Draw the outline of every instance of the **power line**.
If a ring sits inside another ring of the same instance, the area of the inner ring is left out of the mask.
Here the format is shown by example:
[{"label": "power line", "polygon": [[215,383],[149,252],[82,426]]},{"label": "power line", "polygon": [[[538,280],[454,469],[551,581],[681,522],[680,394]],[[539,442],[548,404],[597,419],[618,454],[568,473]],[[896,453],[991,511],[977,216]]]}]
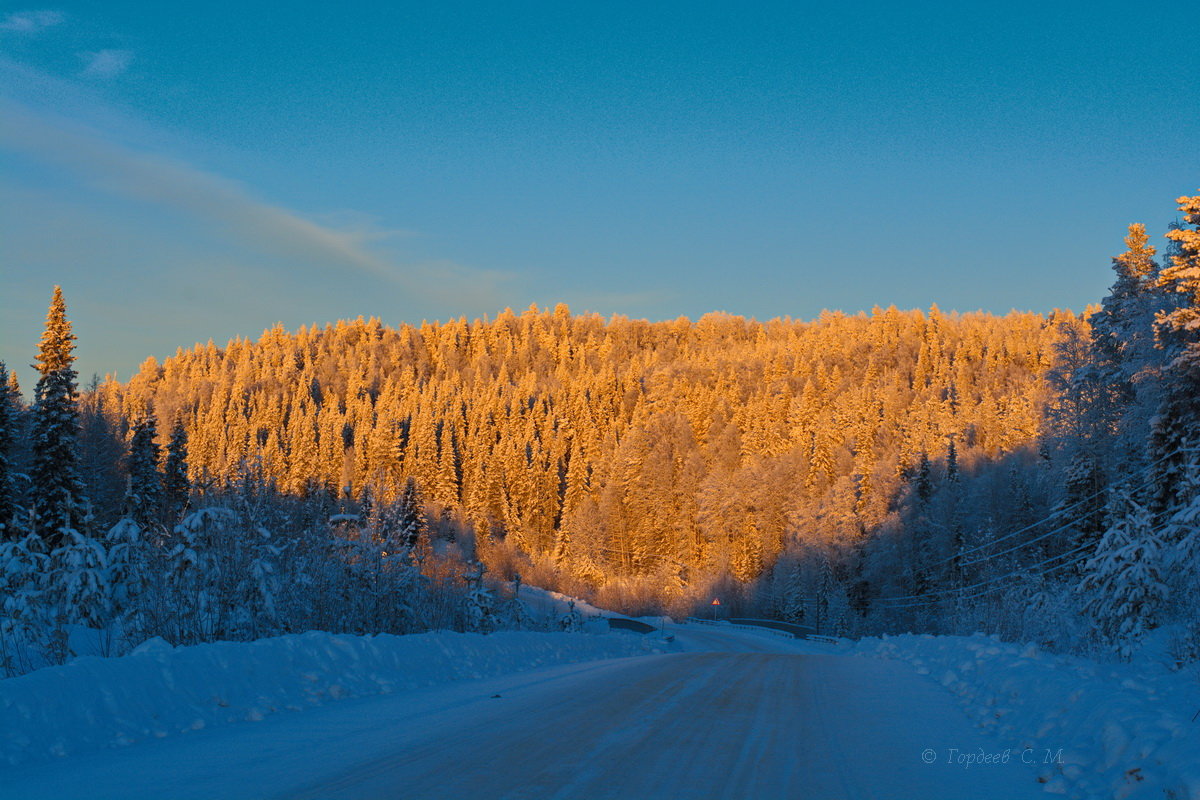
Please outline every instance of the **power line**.
[{"label": "power line", "polygon": [[[1091,546],[1092,542],[1086,542],[1070,550],[1056,555],[1035,564],[996,578],[989,579],[969,587],[945,589],[919,595],[897,596],[878,598],[871,603],[889,604],[904,601],[918,601],[910,604],[883,606],[890,609],[914,607],[941,602],[945,595],[958,595],[960,599],[971,599],[986,593],[962,597],[960,593],[987,586],[1018,575],[1027,574],[1029,570],[1050,562],[1079,552]],[[936,567],[958,558],[967,553],[976,552],[1011,538],[1018,534],[1032,529],[1108,491],[1108,486],[1088,497],[1060,509],[1039,521],[999,538],[963,551],[930,565]],[[1063,531],[1082,519],[1077,517],[1046,533],[997,553],[960,564],[961,567],[983,564],[1001,556],[1014,552]],[[1139,474],[1146,475],[1153,469],[1168,459],[1181,454],[1198,452],[1197,450],[1180,448],[1156,460],[1142,469]],[[1155,483],[1152,477],[1131,490],[1136,492]],[[1068,565],[1064,563],[1040,573],[1044,574]],[[1083,556],[1070,563],[1081,563],[1087,556]],[[1127,484],[1132,478],[1128,478],[1116,485]]]},{"label": "power line", "polygon": [[[1100,490],[1071,504],[1057,509],[1042,519],[997,538],[980,544],[962,551],[929,565],[928,568],[934,568],[950,562],[969,554],[988,548],[1045,524],[1082,505],[1098,498],[1108,492],[1110,487],[1106,486]],[[1168,459],[1185,452],[1196,452],[1192,450],[1179,449],[1171,452],[1141,469],[1140,474],[1144,475]],[[1084,517],[1076,517],[1067,525],[1081,521]],[[969,563],[979,563],[978,559]]]},{"label": "power line", "polygon": [[[1031,573],[1030,571],[1050,562],[1078,553],[1090,547],[1091,543],[1087,542],[1072,549],[1048,558],[1036,564],[1014,571],[1002,576],[997,576],[967,587],[945,589],[921,595],[898,598],[880,598],[878,602],[886,603],[898,600],[914,599],[921,601],[899,605],[886,605],[882,607],[888,610],[919,607],[940,603],[947,599],[966,600],[986,595],[1001,587],[999,583],[1014,577],[1025,575],[1037,577],[1067,566],[1081,563],[1089,557],[1085,554],[1080,557],[1047,569],[1040,573]],[[985,591],[963,596],[963,592],[969,592],[983,588]]]},{"label": "power line", "polygon": [[[1015,551],[1027,546],[1043,540],[1053,535],[1069,528],[1083,518],[1075,518],[1059,527],[1020,544],[990,555],[984,558],[964,562],[959,566],[964,567],[984,563],[992,559]],[[1151,478],[1128,491],[1134,492],[1139,491],[1155,483],[1155,478]],[[1128,479],[1117,484],[1117,488],[1128,483]],[[996,540],[993,544],[1001,540]]]},{"label": "power line", "polygon": [[[911,596],[904,598],[880,598],[879,602],[886,603],[902,599],[917,599],[922,601],[900,605],[886,605],[882,607],[888,610],[922,607],[943,602],[949,596],[958,595],[955,600],[969,600],[988,595],[1002,587],[1001,582],[1018,576],[1041,577],[1057,570],[1082,563],[1090,558],[1090,554],[1080,552],[1092,547],[1092,542],[1085,542],[1072,549],[1045,559],[1035,564],[967,587],[946,589],[919,596]],[[1078,557],[1038,572],[1030,572],[1038,567],[1078,553]],[[981,588],[985,590],[965,596],[961,593]],[[1156,535],[1164,532],[1160,529],[1151,532]]]}]

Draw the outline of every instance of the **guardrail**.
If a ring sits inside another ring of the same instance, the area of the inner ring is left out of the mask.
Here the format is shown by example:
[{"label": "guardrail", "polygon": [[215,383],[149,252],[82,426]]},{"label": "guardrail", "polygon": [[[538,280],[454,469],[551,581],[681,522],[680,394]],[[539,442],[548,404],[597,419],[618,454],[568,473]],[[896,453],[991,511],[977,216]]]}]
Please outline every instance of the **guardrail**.
[{"label": "guardrail", "polygon": [[785,631],[762,626],[724,621],[708,620],[693,617],[689,617],[685,620],[690,623],[697,623],[711,625],[725,626],[767,633],[791,639],[799,638],[795,634]]},{"label": "guardrail", "polygon": [[728,620],[716,620],[688,617],[686,622],[718,626],[725,626],[770,633],[788,638],[802,639],[830,644],[839,644],[842,640],[837,637],[818,634],[810,627],[774,620],[759,620],[743,618],[732,618]]},{"label": "guardrail", "polygon": [[659,629],[647,623],[637,620],[619,617],[606,617],[610,630],[615,629],[627,630],[642,634],[653,633]]},{"label": "guardrail", "polygon": [[728,621],[734,624],[738,624],[768,628],[791,633],[796,638],[808,638],[817,633],[816,629],[811,626],[785,622],[780,620],[745,618],[732,618]]},{"label": "guardrail", "polygon": [[830,644],[838,644],[844,641],[836,637],[816,634],[809,634],[806,638],[811,641],[815,641]]}]

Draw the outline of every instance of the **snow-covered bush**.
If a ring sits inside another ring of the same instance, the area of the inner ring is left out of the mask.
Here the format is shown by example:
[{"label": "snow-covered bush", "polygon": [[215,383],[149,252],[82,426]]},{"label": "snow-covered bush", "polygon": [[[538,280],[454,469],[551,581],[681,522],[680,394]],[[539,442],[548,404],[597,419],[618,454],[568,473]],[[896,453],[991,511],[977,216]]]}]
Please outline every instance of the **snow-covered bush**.
[{"label": "snow-covered bush", "polygon": [[50,613],[44,601],[46,577],[49,571],[49,557],[40,536],[32,535],[0,542],[0,675],[21,674],[40,665],[40,653],[49,627]]}]

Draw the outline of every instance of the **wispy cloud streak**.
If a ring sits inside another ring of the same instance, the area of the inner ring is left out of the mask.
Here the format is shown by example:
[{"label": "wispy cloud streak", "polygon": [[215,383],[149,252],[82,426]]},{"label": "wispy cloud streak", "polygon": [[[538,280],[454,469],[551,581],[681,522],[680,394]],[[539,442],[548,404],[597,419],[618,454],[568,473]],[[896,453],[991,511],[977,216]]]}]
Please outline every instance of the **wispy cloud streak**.
[{"label": "wispy cloud streak", "polygon": [[85,61],[85,66],[81,73],[83,77],[98,79],[112,79],[124,73],[129,67],[133,59],[133,51],[116,49],[105,49],[95,52],[86,52],[78,54]]},{"label": "wispy cloud streak", "polygon": [[[158,154],[171,151],[172,135],[131,118],[101,101],[81,81],[61,79],[0,55],[0,149],[18,153],[27,161],[52,166],[67,175],[80,189],[96,191],[173,213],[180,222],[229,244],[335,275],[342,269],[383,279],[401,288],[416,305],[459,312],[487,312],[511,303],[510,290],[521,277],[511,273],[469,267],[447,260],[405,259],[389,247],[390,240],[414,235],[411,231],[382,228],[368,215],[344,209],[312,216],[264,200],[242,184],[179,159]],[[71,191],[64,185],[54,191]]]},{"label": "wispy cloud streak", "polygon": [[34,11],[13,12],[8,14],[0,24],[0,31],[5,31],[26,34],[36,33],[43,29],[61,24],[65,18],[61,12],[52,10],[32,10]]},{"label": "wispy cloud streak", "polygon": [[70,170],[96,188],[115,194],[175,209],[185,215],[225,229],[253,247],[308,262],[364,271],[417,290],[445,294],[439,278],[469,289],[473,295],[495,286],[504,276],[457,268],[414,267],[404,272],[365,245],[389,234],[360,225],[353,230],[341,230],[313,222],[290,210],[256,199],[241,184],[172,159],[138,151],[107,141],[87,128],[49,119],[15,101],[0,99],[0,115],[7,121],[0,129],[0,146]]}]

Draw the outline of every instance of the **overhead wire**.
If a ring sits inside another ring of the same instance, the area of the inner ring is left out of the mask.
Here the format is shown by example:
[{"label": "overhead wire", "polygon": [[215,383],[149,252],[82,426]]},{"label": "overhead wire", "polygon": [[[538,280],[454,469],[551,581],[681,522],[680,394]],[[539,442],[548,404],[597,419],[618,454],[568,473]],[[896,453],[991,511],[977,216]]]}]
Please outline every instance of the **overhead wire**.
[{"label": "overhead wire", "polygon": [[[930,568],[939,566],[975,552],[988,548],[1043,525],[1068,512],[1102,496],[1110,490],[1108,486],[1086,497],[1065,506],[1059,507],[1043,518],[995,539],[958,552],[948,557],[928,565]],[[1188,451],[1176,450],[1143,467],[1139,472],[1144,475],[1168,459],[1182,452]],[[1077,522],[1085,518],[1081,516],[1072,520]],[[1131,479],[1127,477],[1122,483]]]},{"label": "overhead wire", "polygon": [[[1014,577],[1025,576],[1039,577],[1052,571],[1087,560],[1090,556],[1084,553],[1077,558],[1038,573],[1030,572],[1038,567],[1051,562],[1083,551],[1091,546],[1091,542],[1086,542],[1070,550],[1057,554],[1037,563],[1011,572],[1005,575],[994,577],[969,586],[950,588],[904,598],[880,598],[872,603],[879,602],[886,603],[893,600],[910,599],[919,601],[897,605],[886,605],[882,607],[888,610],[893,610],[938,604],[948,599],[960,600],[971,599],[989,594],[997,589],[1002,588],[1002,583]],[[987,589],[973,594],[964,594],[978,589]]]},{"label": "overhead wire", "polygon": [[[1029,571],[1050,562],[1085,550],[1093,544],[1089,540],[1072,549],[1001,576],[995,577],[967,587],[942,589],[917,595],[907,595],[875,598],[871,604],[891,604],[903,601],[903,605],[883,605],[889,610],[916,607],[940,603],[948,596],[954,596],[958,599],[971,599],[988,594],[995,589],[964,597],[962,593],[994,584],[1021,575],[1029,575]],[[932,564],[929,568],[937,567],[960,558],[966,554],[986,549],[1026,531],[1032,530],[1074,508],[1107,493],[1111,487],[1105,488],[1072,504],[1059,508],[1043,519],[993,540],[962,551]],[[999,552],[959,564],[960,568],[987,563],[999,557],[1022,549],[1063,531],[1083,520],[1082,516],[1073,519],[1046,533]],[[1194,451],[1180,448],[1165,455],[1146,466],[1136,474],[1148,475],[1150,471],[1168,459],[1180,454]],[[1050,568],[1036,575],[1046,574],[1072,564],[1082,563],[1088,557],[1085,553],[1079,558]],[[1140,491],[1155,482],[1152,477],[1131,490]],[[1125,478],[1118,486],[1128,484],[1132,478]]]}]

